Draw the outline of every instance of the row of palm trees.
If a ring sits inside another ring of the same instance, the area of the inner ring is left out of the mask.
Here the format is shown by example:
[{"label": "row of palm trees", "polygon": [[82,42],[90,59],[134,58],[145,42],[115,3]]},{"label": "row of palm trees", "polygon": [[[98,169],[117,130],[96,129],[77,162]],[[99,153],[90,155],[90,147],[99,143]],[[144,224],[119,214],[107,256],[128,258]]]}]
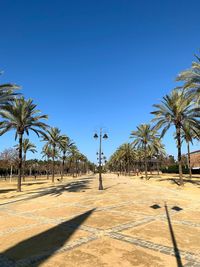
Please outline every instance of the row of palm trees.
[{"label": "row of palm trees", "polygon": [[151,164],[154,168],[156,167],[159,173],[159,163],[166,155],[165,151],[164,146],[161,141],[160,137],[156,130],[152,128],[150,124],[142,124],[138,126],[136,131],[132,131],[130,137],[135,140],[131,143],[126,143],[121,145],[114,153],[111,157],[108,163],[108,168],[115,171],[119,170],[121,174],[121,172],[128,173],[130,176],[130,172],[133,171],[137,174],[144,169],[146,179],[148,179],[147,170],[148,172],[148,164],[151,171]]},{"label": "row of palm trees", "polygon": [[47,161],[47,162],[52,161],[52,182],[54,182],[55,174],[55,160],[60,159],[62,160],[61,176],[61,180],[63,180],[64,172],[64,170],[66,159],[68,160],[69,164],[74,166],[73,175],[78,173],[78,164],[81,163],[90,165],[90,163],[87,158],[86,156],[79,152],[78,148],[76,146],[68,136],[64,135],[62,135],[60,130],[57,128],[51,127],[53,128],[48,129],[45,135],[43,135],[43,141],[45,141],[46,142],[42,150],[43,157],[46,157]]},{"label": "row of palm trees", "polygon": [[111,157],[109,164],[112,164],[113,160],[119,164],[120,159],[123,155],[124,148],[129,149],[134,157],[140,153],[143,154],[145,169],[145,175],[147,179],[147,160],[149,156],[158,158],[160,156],[164,153],[164,147],[161,140],[170,128],[174,127],[175,131],[174,136],[176,142],[178,153],[178,161],[179,169],[180,185],[183,185],[182,158],[182,152],[181,150],[183,141],[187,142],[188,156],[188,164],[190,172],[190,177],[191,177],[190,154],[190,145],[194,139],[200,140],[200,66],[200,58],[196,56],[198,62],[193,62],[190,69],[182,72],[177,76],[177,81],[183,81],[183,85],[178,87],[173,90],[162,99],[160,103],[153,105],[154,109],[151,113],[154,117],[151,122],[151,124],[142,124],[138,126],[136,131],[132,131],[130,137],[133,138],[133,143],[122,145]]},{"label": "row of palm trees", "polygon": [[[25,99],[24,97],[17,93],[18,86],[14,84],[4,84],[0,86],[0,115],[1,119],[0,124],[0,136],[11,130],[15,130],[15,140],[18,140],[18,175],[18,180],[17,191],[21,191],[21,180],[24,175],[23,161],[25,165],[27,150],[35,152],[35,147],[28,139],[24,139],[24,135],[29,135],[30,131],[34,132],[38,137],[42,137],[42,140],[46,142],[46,144],[43,150],[44,153],[48,154],[48,150],[52,150],[51,153],[53,165],[52,168],[52,182],[54,182],[55,172],[55,166],[56,150],[58,149],[62,150],[63,156],[63,167],[65,160],[66,154],[69,148],[73,146],[73,144],[69,138],[65,135],[61,135],[59,128],[51,128],[44,122],[48,119],[48,115],[42,115],[40,111],[34,103],[32,99]],[[74,153],[78,150],[74,148]],[[62,173],[62,179],[63,177],[63,171]]]}]

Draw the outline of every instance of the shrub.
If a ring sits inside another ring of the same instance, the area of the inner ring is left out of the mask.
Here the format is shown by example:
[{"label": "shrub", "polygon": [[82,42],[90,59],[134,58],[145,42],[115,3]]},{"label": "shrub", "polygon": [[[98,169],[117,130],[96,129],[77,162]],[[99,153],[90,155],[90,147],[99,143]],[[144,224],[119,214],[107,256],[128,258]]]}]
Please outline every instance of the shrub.
[{"label": "shrub", "polygon": [[[162,173],[177,173],[178,175],[179,171],[179,166],[177,165],[171,165],[171,166],[163,168],[161,168]],[[184,166],[182,168],[183,174],[189,174],[189,170],[188,167]]]}]

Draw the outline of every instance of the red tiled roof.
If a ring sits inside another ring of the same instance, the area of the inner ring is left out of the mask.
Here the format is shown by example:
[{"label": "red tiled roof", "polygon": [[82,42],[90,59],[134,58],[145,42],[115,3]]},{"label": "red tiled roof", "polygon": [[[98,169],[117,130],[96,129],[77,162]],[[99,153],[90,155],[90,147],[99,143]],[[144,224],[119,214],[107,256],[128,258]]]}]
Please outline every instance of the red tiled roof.
[{"label": "red tiled roof", "polygon": [[197,150],[195,151],[189,153],[192,154],[200,153],[200,150]]}]

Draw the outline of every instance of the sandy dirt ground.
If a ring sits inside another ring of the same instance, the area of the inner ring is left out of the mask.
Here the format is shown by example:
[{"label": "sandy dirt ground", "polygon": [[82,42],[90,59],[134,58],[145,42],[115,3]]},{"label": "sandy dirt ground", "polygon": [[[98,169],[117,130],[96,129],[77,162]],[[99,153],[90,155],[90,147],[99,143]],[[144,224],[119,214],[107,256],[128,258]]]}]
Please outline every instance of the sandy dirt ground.
[{"label": "sandy dirt ground", "polygon": [[129,267],[133,266],[146,267],[200,266],[200,176],[196,176],[191,180],[185,176],[185,186],[182,188],[177,185],[178,175],[151,175],[148,181],[140,176],[118,176],[114,174],[103,174],[104,191],[98,191],[98,175],[90,175],[73,178],[65,177],[63,182],[58,181],[54,184],[42,178],[35,180],[27,179],[22,186],[22,192],[16,193],[16,181],[10,182],[0,181],[0,267],[34,266],[51,267],[119,267]]}]

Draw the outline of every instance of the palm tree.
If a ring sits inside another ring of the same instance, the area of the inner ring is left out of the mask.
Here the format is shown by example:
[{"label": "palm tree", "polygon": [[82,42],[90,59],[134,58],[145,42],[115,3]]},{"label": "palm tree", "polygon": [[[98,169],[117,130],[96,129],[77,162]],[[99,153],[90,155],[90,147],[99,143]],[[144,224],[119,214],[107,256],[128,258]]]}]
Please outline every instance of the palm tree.
[{"label": "palm tree", "polygon": [[71,148],[73,144],[69,137],[68,137],[65,135],[64,134],[62,139],[61,137],[61,140],[59,142],[59,147],[62,153],[62,165],[61,176],[61,180],[63,180],[64,171],[64,167],[66,158],[66,153],[70,151],[70,147]]},{"label": "palm tree", "polygon": [[131,164],[135,158],[135,151],[130,143],[126,143],[124,144],[123,144],[117,149],[116,154],[116,160],[121,163],[120,164],[124,166],[126,173],[128,173],[129,176],[130,174],[130,166]]},{"label": "palm tree", "polygon": [[[14,91],[21,88],[18,85],[9,83],[5,83],[7,84],[0,84],[0,106],[8,104],[8,102],[13,101],[15,99],[16,95],[19,95]],[[3,72],[0,72],[0,74],[1,76]]]},{"label": "palm tree", "polygon": [[29,134],[30,130],[34,132],[39,136],[40,134],[44,134],[48,126],[44,122],[40,121],[49,117],[46,115],[40,115],[40,111],[36,109],[37,105],[33,103],[32,99],[25,100],[24,96],[16,99],[11,103],[10,102],[3,106],[0,112],[0,116],[4,119],[0,124],[0,136],[9,131],[14,129],[16,131],[15,135],[15,139],[19,139],[19,169],[18,182],[17,191],[21,191],[21,187],[22,165],[22,155],[23,141],[23,137],[24,133]]},{"label": "palm tree", "polygon": [[174,89],[170,94],[165,96],[160,104],[152,105],[157,109],[150,113],[155,115],[155,117],[152,121],[156,121],[155,129],[163,128],[161,135],[163,137],[170,127],[174,125],[176,132],[177,145],[178,153],[178,159],[179,169],[180,185],[183,185],[182,165],[181,158],[181,129],[183,129],[183,125],[188,122],[191,127],[198,127],[200,113],[199,108],[194,108],[193,96],[186,93],[185,90],[180,90]]},{"label": "palm tree", "polygon": [[55,170],[55,163],[56,151],[56,147],[59,147],[59,144],[62,142],[64,142],[65,136],[60,134],[61,130],[55,127],[51,127],[48,131],[47,129],[47,134],[45,135],[44,136],[43,140],[48,142],[47,143],[52,147],[52,153],[53,151],[52,158],[52,181],[54,184]]},{"label": "palm tree", "polygon": [[145,158],[144,151],[144,150],[140,148],[137,148],[137,150],[135,150],[135,154],[136,166],[136,175],[138,176],[140,171],[142,170],[142,161],[143,163]]},{"label": "palm tree", "polygon": [[190,157],[190,143],[193,144],[193,139],[197,139],[200,140],[200,132],[198,127],[194,127],[190,126],[190,124],[186,121],[183,125],[183,130],[181,132],[181,138],[186,141],[187,147],[187,157],[189,173],[190,178],[192,178],[191,162]]},{"label": "palm tree", "polygon": [[[87,173],[87,168],[88,160],[86,156],[84,154],[80,153],[79,159],[80,163],[80,172],[82,176],[82,173]],[[105,160],[105,157],[104,158]]]},{"label": "palm tree", "polygon": [[43,152],[41,152],[44,158],[45,156],[47,159],[47,168],[46,172],[47,176],[47,179],[49,179],[49,161],[52,156],[53,156],[53,152],[51,146],[47,143],[43,146],[42,151]]},{"label": "palm tree", "polygon": [[179,81],[184,81],[184,88],[186,89],[196,97],[198,103],[199,101],[200,103],[200,57],[199,57],[196,55],[197,62],[192,62],[192,65],[190,69],[183,71],[179,74],[176,80]]},{"label": "palm tree", "polygon": [[148,154],[151,160],[152,159],[156,159],[157,170],[158,176],[159,174],[159,158],[165,156],[166,156],[166,154],[164,146],[162,143],[160,138],[154,138],[148,148]]},{"label": "palm tree", "polygon": [[[23,166],[22,173],[23,181],[25,181],[25,172],[26,158],[27,152],[29,152],[33,153],[37,152],[36,147],[33,143],[32,144],[28,138],[25,138],[23,141],[22,145],[23,157]],[[19,145],[18,146],[17,144],[16,149],[19,150]]]},{"label": "palm tree", "polygon": [[80,153],[76,145],[74,143],[72,146],[71,144],[70,151],[70,166],[72,162],[73,167],[72,165],[73,173],[73,178],[74,176],[75,172],[77,176],[77,161],[80,154],[78,153]]},{"label": "palm tree", "polygon": [[134,140],[132,143],[133,147],[144,150],[145,169],[145,175],[146,179],[148,178],[147,173],[147,155],[148,147],[151,146],[155,138],[158,138],[158,134],[155,129],[154,130],[150,124],[142,124],[138,126],[136,131],[132,131],[131,134],[130,138],[133,138]]}]

